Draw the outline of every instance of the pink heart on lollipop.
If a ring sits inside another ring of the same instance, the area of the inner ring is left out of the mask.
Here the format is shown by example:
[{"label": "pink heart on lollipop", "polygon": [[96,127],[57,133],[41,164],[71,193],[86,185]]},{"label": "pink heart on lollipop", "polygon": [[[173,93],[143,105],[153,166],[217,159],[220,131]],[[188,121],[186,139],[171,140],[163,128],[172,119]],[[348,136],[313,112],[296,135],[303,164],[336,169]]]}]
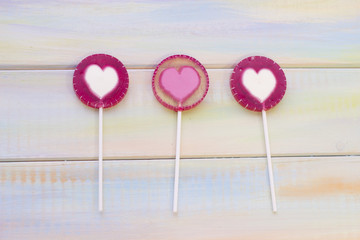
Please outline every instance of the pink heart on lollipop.
[{"label": "pink heart on lollipop", "polygon": [[188,66],[184,66],[178,71],[174,68],[168,68],[162,72],[159,81],[160,86],[164,91],[164,92],[170,96],[179,103],[183,103],[185,101],[199,88],[200,84],[200,77],[197,71],[192,67]]}]

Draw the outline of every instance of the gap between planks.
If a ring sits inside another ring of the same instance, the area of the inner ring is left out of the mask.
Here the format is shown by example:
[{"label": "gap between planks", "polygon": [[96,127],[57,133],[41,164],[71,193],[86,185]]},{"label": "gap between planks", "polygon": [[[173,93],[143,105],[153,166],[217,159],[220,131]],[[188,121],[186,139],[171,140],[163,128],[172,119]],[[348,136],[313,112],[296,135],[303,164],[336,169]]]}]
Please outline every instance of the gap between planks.
[{"label": "gap between planks", "polygon": [[[21,65],[17,66],[0,66],[0,72],[15,71],[74,71],[77,66],[41,66],[43,65],[35,66],[30,66]],[[336,69],[340,70],[349,69],[360,69],[360,64],[348,65],[296,65],[282,64],[278,64],[284,69]],[[143,65],[139,66],[129,65],[125,65],[126,69],[131,71],[132,70],[137,70],[144,71],[149,70],[153,71],[156,67],[156,65]],[[207,70],[211,69],[212,70],[232,70],[237,63],[232,64],[234,65],[203,65]]]},{"label": "gap between planks", "polygon": [[[27,73],[31,72],[35,73],[48,72],[71,72],[75,70],[75,68],[53,69],[1,69],[1,66],[0,68],[0,73],[9,73],[13,72],[20,73],[22,72]],[[339,70],[343,71],[360,70],[360,66],[356,67],[282,67],[283,70],[302,70],[306,71],[311,70],[320,70],[318,71],[327,70]],[[127,71],[130,72],[152,72],[156,69],[154,68],[132,68],[126,67]],[[212,68],[206,67],[205,66],[206,70],[215,71],[231,71],[234,69],[232,68]]]},{"label": "gap between planks", "polygon": [[[352,159],[357,161],[359,157],[360,159],[360,154],[354,154],[352,155],[345,154],[341,155],[302,155],[294,156],[296,155],[272,156],[273,161],[284,163],[287,162],[294,162],[313,161],[326,159],[327,160],[331,159],[335,160],[341,158],[341,159],[345,158],[348,160]],[[55,158],[43,159],[31,159],[18,159],[4,160],[0,160],[0,164],[11,163],[48,163],[52,162],[56,163],[77,162],[96,162],[99,160],[96,158],[87,158],[59,159]],[[265,160],[267,156],[253,156],[231,157],[208,157],[186,158],[181,158],[180,161],[193,161],[212,160],[216,161],[237,160]],[[165,158],[147,158],[134,158],[133,159],[127,158],[128,159],[111,158],[103,159],[104,162],[123,162],[130,161],[128,162],[149,161],[174,161],[175,157],[173,158],[163,157]]]}]

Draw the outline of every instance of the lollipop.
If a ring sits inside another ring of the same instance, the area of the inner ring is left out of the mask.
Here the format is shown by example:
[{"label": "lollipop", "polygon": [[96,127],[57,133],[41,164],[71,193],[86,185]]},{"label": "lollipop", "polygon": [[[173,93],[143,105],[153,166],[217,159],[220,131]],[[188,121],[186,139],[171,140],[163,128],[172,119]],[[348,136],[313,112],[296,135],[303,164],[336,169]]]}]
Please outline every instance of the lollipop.
[{"label": "lollipop", "polygon": [[152,86],[155,97],[162,105],[169,109],[173,110],[178,113],[177,118],[176,152],[175,165],[174,187],[173,212],[176,213],[178,208],[178,197],[179,175],[180,150],[181,128],[181,113],[186,110],[191,109],[198,105],[203,100],[207,93],[209,86],[209,80],[207,72],[200,62],[190,56],[182,55],[174,55],[165,59],[159,64],[155,70],[152,81]]},{"label": "lollipop", "polygon": [[284,95],[286,90],[286,78],[284,73],[280,66],[272,60],[268,58],[260,56],[253,56],[242,60],[237,64],[231,76],[230,85],[232,93],[237,102],[245,108],[262,113],[264,133],[266,150],[268,170],[270,186],[272,202],[272,208],[275,213],[277,211],[277,207],[274,186],[273,173],[272,166],[266,114],[266,111],[277,105],[280,102]]},{"label": "lollipop", "polygon": [[103,109],[111,107],[115,105],[121,101],[127,92],[129,81],[127,71],[123,64],[117,59],[109,55],[101,54],[96,54],[87,57],[79,63],[75,70],[73,78],[73,86],[76,94],[83,103],[93,108],[99,109],[99,167],[98,171],[99,177],[99,211],[102,212],[103,208],[103,168],[102,164],[103,158],[102,153],[103,129]]}]

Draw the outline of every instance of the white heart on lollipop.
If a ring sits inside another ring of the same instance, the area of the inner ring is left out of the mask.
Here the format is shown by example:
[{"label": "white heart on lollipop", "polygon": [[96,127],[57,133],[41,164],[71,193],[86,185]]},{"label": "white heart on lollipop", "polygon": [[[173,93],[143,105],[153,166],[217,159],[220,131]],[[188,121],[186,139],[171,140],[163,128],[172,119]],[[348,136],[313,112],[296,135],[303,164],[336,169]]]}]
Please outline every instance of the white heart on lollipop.
[{"label": "white heart on lollipop", "polygon": [[95,95],[100,99],[101,99],[115,88],[119,80],[118,75],[114,68],[110,67],[106,67],[104,70],[102,69],[97,65],[94,64],[87,67],[85,75],[85,80],[88,85],[91,92]]},{"label": "white heart on lollipop", "polygon": [[271,71],[267,69],[261,69],[257,74],[254,69],[246,69],[242,77],[242,81],[246,89],[257,99],[262,103],[263,102],[269,97],[275,88],[276,84],[276,79],[272,72],[273,71]]}]

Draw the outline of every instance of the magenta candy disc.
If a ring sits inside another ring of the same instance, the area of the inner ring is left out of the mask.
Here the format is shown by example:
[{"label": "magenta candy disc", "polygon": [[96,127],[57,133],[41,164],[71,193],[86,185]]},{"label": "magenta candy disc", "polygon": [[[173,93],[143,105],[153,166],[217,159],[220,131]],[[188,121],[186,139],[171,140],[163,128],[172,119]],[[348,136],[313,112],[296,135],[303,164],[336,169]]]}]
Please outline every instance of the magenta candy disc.
[{"label": "magenta candy disc", "polygon": [[173,55],[163,60],[156,68],[153,75],[152,84],[153,91],[156,98],[163,106],[175,111],[182,111],[190,109],[198,105],[205,97],[208,91],[209,85],[209,77],[203,65],[195,59],[186,55]]},{"label": "magenta candy disc", "polygon": [[127,91],[129,83],[128,73],[125,67],[119,60],[112,56],[104,54],[95,54],[87,57],[78,64],[75,70],[73,78],[73,86],[76,94],[83,103],[94,108],[108,108],[114,106],[122,100]]},{"label": "magenta candy disc", "polygon": [[280,66],[277,63],[270,59],[262,56],[253,56],[244,59],[237,64],[231,76],[230,85],[232,93],[237,102],[245,108],[255,111],[269,110],[280,102],[284,95],[286,90],[286,78],[284,73]]}]

